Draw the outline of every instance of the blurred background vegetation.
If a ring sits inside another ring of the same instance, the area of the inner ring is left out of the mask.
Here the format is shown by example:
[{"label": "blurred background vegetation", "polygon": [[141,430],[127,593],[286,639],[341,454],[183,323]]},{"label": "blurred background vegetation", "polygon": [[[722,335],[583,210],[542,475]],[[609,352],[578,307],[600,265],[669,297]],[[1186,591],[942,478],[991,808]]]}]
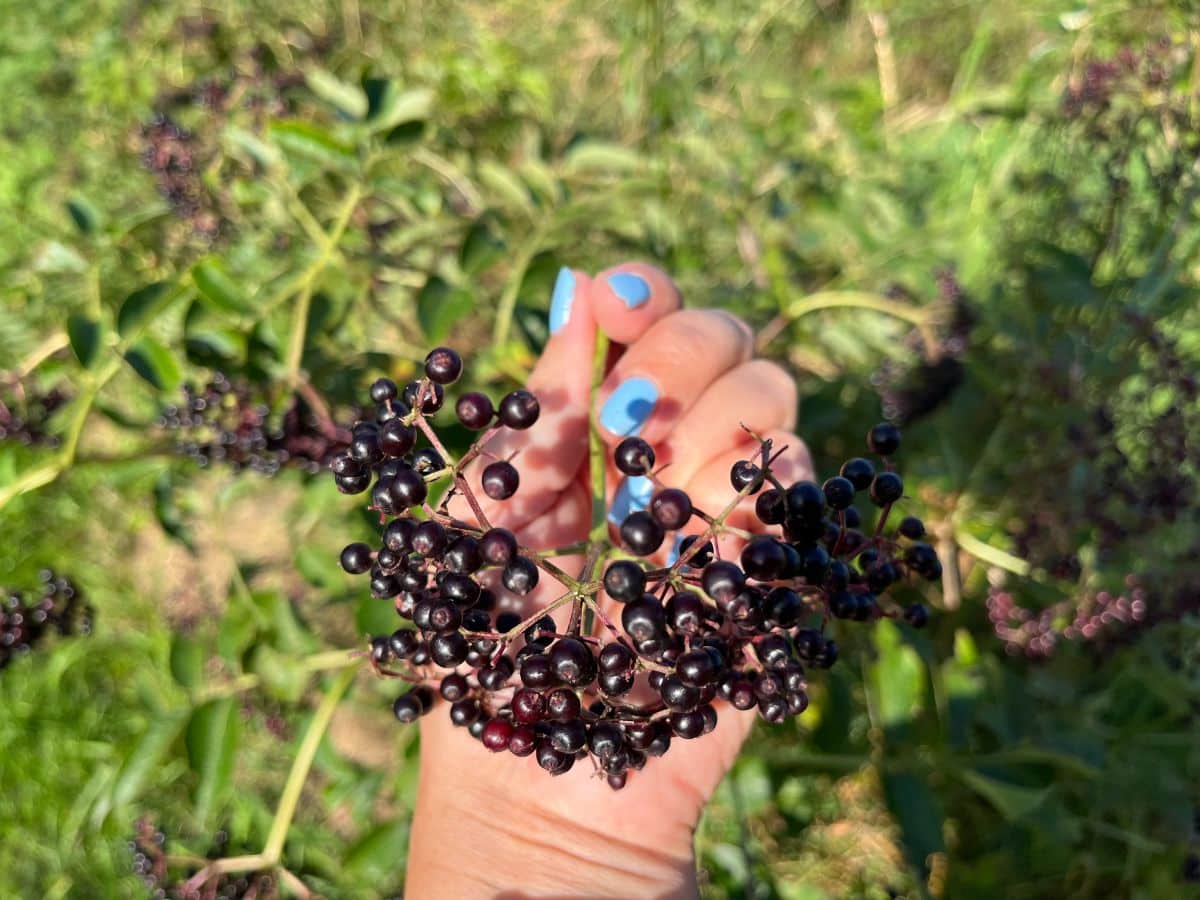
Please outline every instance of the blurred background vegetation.
[{"label": "blurred background vegetation", "polygon": [[[262,848],[291,761],[348,649],[389,624],[335,564],[350,532],[368,532],[364,510],[311,472],[375,376],[407,377],[429,346],[452,335],[479,386],[519,384],[543,342],[550,284],[560,264],[595,270],[629,258],[652,260],[675,275],[689,304],[727,306],[760,328],[760,351],[790,363],[801,381],[800,429],[827,472],[882,414],[906,426],[905,471],[946,566],[931,628],[919,636],[884,623],[868,635],[845,634],[844,662],[814,684],[812,709],[795,724],[758,730],[697,835],[707,897],[1183,897],[1200,877],[1200,577],[1197,229],[1200,22],[1191,3],[769,0],[765,2],[333,3],[8,3],[0,47],[0,584],[38,596],[40,569],[68,576],[95,613],[89,633],[46,640],[0,669],[0,868],[9,897],[145,897],[128,844],[142,819],[163,828],[175,856]],[[388,721],[388,691],[363,675],[335,709],[282,854],[288,868],[329,898],[401,893],[417,735]],[[220,374],[235,386],[234,430],[263,418],[270,447],[208,452],[170,409]]]}]

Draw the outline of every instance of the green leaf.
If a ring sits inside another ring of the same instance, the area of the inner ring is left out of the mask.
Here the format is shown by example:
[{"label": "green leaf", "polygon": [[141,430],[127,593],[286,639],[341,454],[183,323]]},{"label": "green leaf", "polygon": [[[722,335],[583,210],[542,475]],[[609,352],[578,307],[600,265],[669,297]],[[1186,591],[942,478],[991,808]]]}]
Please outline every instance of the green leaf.
[{"label": "green leaf", "polygon": [[253,306],[227,273],[219,260],[214,258],[208,258],[195,264],[191,271],[192,278],[202,296],[218,309],[235,314],[247,313]]},{"label": "green leaf", "polygon": [[96,360],[101,343],[101,326],[99,322],[79,313],[73,313],[68,317],[67,326],[67,332],[72,351],[82,366],[90,369]]},{"label": "green leaf", "polygon": [[[178,736],[187,718],[187,711],[177,710],[156,717],[150,721],[145,732],[124,761],[113,785],[109,807],[124,807],[137,797],[146,781],[159,767],[162,758]],[[108,810],[103,805],[96,808],[101,818],[105,817]]]},{"label": "green leaf", "polygon": [[633,150],[609,143],[588,141],[575,146],[567,153],[564,168],[566,174],[598,173],[627,174],[635,173],[645,167],[646,159]]},{"label": "green leaf", "polygon": [[337,139],[326,130],[314,124],[296,120],[273,122],[269,127],[269,134],[285,149],[322,163],[342,167],[355,163],[357,159],[355,148]]},{"label": "green leaf", "polygon": [[294,554],[294,560],[297,570],[306,581],[315,587],[327,590],[344,588],[344,573],[339,564],[336,555],[328,552],[328,548],[319,548],[306,544],[299,547]]},{"label": "green leaf", "polygon": [[34,259],[34,270],[41,274],[52,274],[81,273],[87,270],[87,262],[82,255],[72,248],[58,241],[50,241],[41,246]]},{"label": "green leaf", "polygon": [[154,502],[154,514],[164,532],[182,544],[191,552],[195,553],[195,546],[178,508],[174,488],[174,477],[169,470],[162,473],[156,482],[153,490]]},{"label": "green leaf", "polygon": [[327,71],[316,67],[309,67],[304,74],[308,87],[319,97],[347,117],[356,120],[364,118],[368,110],[368,99],[361,88],[343,81]]},{"label": "green leaf", "polygon": [[230,697],[206,703],[195,709],[188,723],[185,739],[190,766],[199,777],[195,792],[196,813],[201,822],[207,822],[214,808],[227,793],[231,785],[235,759],[241,732],[240,710],[235,698]]},{"label": "green leaf", "polygon": [[901,831],[901,840],[910,863],[921,876],[922,882],[927,878],[929,870],[928,858],[933,854],[943,852],[945,848],[942,829],[943,813],[939,803],[924,781],[910,773],[885,773],[882,777],[885,800]]},{"label": "green leaf", "polygon": [[477,174],[479,182],[495,197],[501,207],[518,210],[531,214],[534,208],[527,188],[517,175],[512,171],[491,160],[484,160],[479,164]]},{"label": "green leaf", "polygon": [[136,330],[142,328],[160,312],[169,300],[168,282],[157,282],[146,286],[128,295],[123,302],[118,313],[117,320],[118,331],[122,337],[128,337]]},{"label": "green leaf", "polygon": [[460,253],[460,266],[464,272],[470,275],[476,275],[503,258],[505,251],[505,243],[496,236],[486,221],[481,220],[474,223],[468,231],[464,239]]},{"label": "green leaf", "polygon": [[400,125],[415,122],[422,122],[428,119],[432,111],[435,94],[431,89],[423,87],[403,90],[392,80],[368,86],[368,95],[371,100],[370,109],[367,115],[369,130],[376,133],[390,130]]},{"label": "green leaf", "polygon": [[80,233],[86,236],[94,234],[98,229],[100,221],[99,215],[95,208],[83,197],[76,196],[67,200],[66,205],[69,214]]},{"label": "green leaf", "polygon": [[182,371],[178,362],[170,350],[151,336],[144,336],[125,354],[126,360],[141,377],[160,391],[172,391],[179,387],[182,380]]},{"label": "green leaf", "polygon": [[417,310],[418,320],[426,337],[433,342],[440,342],[448,335],[451,329],[458,320],[471,311],[474,304],[471,294],[464,289],[452,287],[439,277],[432,276],[417,296]]},{"label": "green leaf", "polygon": [[1051,791],[1050,787],[1037,788],[1021,785],[991,777],[983,774],[977,770],[968,769],[957,772],[962,781],[989,801],[1007,820],[1011,821],[1024,817],[1040,806]]},{"label": "green leaf", "polygon": [[263,168],[269,170],[276,168],[282,161],[282,156],[279,149],[263,141],[256,135],[251,132],[230,125],[224,132],[225,141],[233,152],[240,151],[249,156],[252,161]]},{"label": "green leaf", "polygon": [[358,881],[374,884],[393,876],[406,858],[408,839],[408,826],[406,820],[396,820],[379,825],[368,831],[347,850],[343,863],[344,870]]},{"label": "green leaf", "polygon": [[878,653],[877,661],[870,666],[869,683],[881,721],[886,726],[897,726],[909,721],[921,711],[925,685],[925,668],[916,650],[904,642],[901,632],[891,620],[881,620],[875,630],[873,636]]},{"label": "green leaf", "polygon": [[240,665],[243,655],[255,640],[259,631],[259,624],[257,612],[244,603],[232,603],[221,617],[217,637],[217,650],[221,657],[231,664]]},{"label": "green leaf", "polygon": [[176,682],[184,688],[193,688],[201,682],[203,674],[204,658],[204,651],[200,643],[181,633],[177,632],[172,635],[169,660],[170,671]]},{"label": "green leaf", "polygon": [[276,698],[285,702],[294,703],[302,699],[309,680],[309,672],[298,663],[293,653],[279,651],[266,643],[255,648],[249,669],[259,676],[265,689]]}]

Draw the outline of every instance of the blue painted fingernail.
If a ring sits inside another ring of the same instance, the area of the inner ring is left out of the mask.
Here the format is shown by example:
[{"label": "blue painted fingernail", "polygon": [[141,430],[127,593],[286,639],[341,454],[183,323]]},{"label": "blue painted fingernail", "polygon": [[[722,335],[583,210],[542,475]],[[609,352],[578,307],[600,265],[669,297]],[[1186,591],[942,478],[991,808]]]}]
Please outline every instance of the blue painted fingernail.
[{"label": "blue painted fingernail", "polygon": [[647,509],[653,493],[654,487],[653,481],[649,478],[644,476],[631,476],[623,479],[614,495],[608,517],[611,522],[619,526],[631,512]]},{"label": "blue painted fingernail", "polygon": [[[674,540],[672,548],[667,557],[667,566],[673,566],[680,556],[681,546],[684,540],[687,536],[681,533],[677,533]],[[685,565],[684,568],[691,568]]]},{"label": "blue painted fingernail", "polygon": [[572,271],[566,267],[562,267],[557,275],[552,294],[549,315],[549,329],[551,334],[555,334],[569,323],[571,310],[575,296],[576,280]]},{"label": "blue painted fingernail", "polygon": [[629,309],[633,309],[642,305],[650,299],[650,289],[646,280],[635,274],[621,272],[608,276],[607,280],[613,290]]},{"label": "blue painted fingernail", "polygon": [[622,382],[608,399],[601,411],[599,418],[601,425],[614,434],[622,436],[637,435],[654,409],[658,398],[658,391],[654,383],[647,378],[635,377]]}]

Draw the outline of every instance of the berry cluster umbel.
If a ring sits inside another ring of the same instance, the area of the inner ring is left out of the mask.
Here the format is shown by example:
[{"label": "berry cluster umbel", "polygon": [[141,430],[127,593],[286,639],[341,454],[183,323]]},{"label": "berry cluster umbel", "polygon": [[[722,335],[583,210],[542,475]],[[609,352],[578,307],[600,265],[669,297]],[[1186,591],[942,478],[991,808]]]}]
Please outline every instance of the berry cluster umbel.
[{"label": "berry cluster umbel", "polygon": [[246,469],[273,476],[283,467],[298,468],[311,474],[319,473],[336,454],[345,450],[350,438],[348,431],[333,424],[327,414],[321,415],[300,395],[293,397],[282,415],[273,417],[269,403],[246,382],[235,383],[219,372],[202,389],[190,384],[184,385],[182,403],[167,406],[160,415],[157,425],[174,435],[174,450],[203,467],[220,464],[238,471]]},{"label": "berry cluster umbel", "polygon": [[[166,851],[167,835],[145,818],[136,823],[135,833],[126,846],[131,854],[133,871],[142,881],[150,895],[157,900],[256,900],[273,900],[279,896],[278,885],[270,873],[218,874],[206,879],[202,884],[194,884],[192,878],[197,866],[181,866],[178,860],[169,857]],[[208,853],[208,860],[227,855],[229,840],[227,831],[218,833]]]},{"label": "berry cluster umbel", "polygon": [[28,596],[17,591],[5,592],[6,596],[0,604],[0,671],[8,666],[17,656],[34,650],[54,633],[63,636],[91,633],[93,609],[84,600],[70,579],[57,575],[52,570],[43,570],[39,575],[40,586],[34,595]]},{"label": "berry cluster umbel", "polygon": [[[444,388],[460,376],[463,362],[454,351],[440,347],[427,356],[425,376],[402,389],[386,379],[372,385],[376,420],[356,424],[349,450],[331,463],[337,485],[345,494],[368,492],[383,529],[378,547],[353,542],[340,553],[344,570],[369,576],[373,595],[393,600],[398,615],[411,624],[370,640],[370,655],[376,671],[414,684],[393,703],[397,719],[411,723],[444,699],[451,720],[493,751],[534,757],[543,770],[559,775],[587,757],[613,788],[623,787],[630,771],[667,752],[673,741],[697,739],[717,727],[717,700],[779,723],[808,707],[807,672],[835,664],[839,647],[826,631],[830,619],[864,621],[897,616],[920,628],[929,614],[919,603],[899,609],[885,597],[890,586],[913,575],[937,580],[942,569],[918,519],[910,516],[885,533],[889,512],[905,493],[891,460],[901,444],[899,430],[886,423],[871,429],[867,444],[880,461],[852,458],[829,481],[782,484],[774,473],[771,442],[731,468],[732,501],[715,516],[698,508],[686,492],[658,481],[653,447],[638,437],[627,438],[614,449],[614,464],[624,476],[650,478],[655,488],[647,509],[631,511],[607,537],[571,547],[537,552],[521,546],[513,532],[489,524],[475,493],[477,486],[495,500],[507,499],[519,489],[519,474],[511,461],[495,459],[483,467],[478,485],[467,483],[465,465],[490,456],[487,443],[499,428],[526,429],[538,420],[539,402],[526,390],[513,391],[496,404],[480,393],[464,393],[454,405],[461,424],[484,433],[458,462],[451,459],[429,421],[445,404]],[[758,520],[779,533],[750,538],[737,561],[719,558],[716,540],[739,501],[753,494]],[[545,576],[566,591],[526,619],[509,609]],[[863,494],[880,510],[873,534],[864,533],[854,501]],[[578,579],[562,571],[548,559],[568,552],[587,556]],[[478,524],[455,520],[446,511],[453,495],[465,497]],[[427,502],[430,482],[451,482],[436,509]],[[606,615],[601,592],[620,605],[619,624]],[[650,562],[674,534],[674,550],[665,564]],[[548,613],[569,606],[569,622],[560,626]],[[605,626],[600,640],[586,626],[594,615]]]},{"label": "berry cluster umbel", "polygon": [[0,375],[0,442],[13,442],[28,446],[39,446],[53,448],[59,446],[59,438],[48,430],[49,421],[52,415],[67,402],[68,396],[57,386],[46,391],[36,391],[16,378]]}]

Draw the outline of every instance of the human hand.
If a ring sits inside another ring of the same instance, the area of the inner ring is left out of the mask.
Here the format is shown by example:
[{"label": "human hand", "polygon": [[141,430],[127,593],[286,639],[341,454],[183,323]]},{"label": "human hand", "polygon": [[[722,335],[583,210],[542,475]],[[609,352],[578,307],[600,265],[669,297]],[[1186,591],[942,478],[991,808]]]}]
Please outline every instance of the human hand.
[{"label": "human hand", "polygon": [[[502,431],[487,447],[501,459],[516,453],[523,480],[515,497],[497,504],[479,495],[488,522],[514,530],[524,545],[537,549],[569,546],[588,537],[592,516],[588,448],[594,349],[598,331],[612,342],[594,416],[606,446],[608,504],[620,515],[647,502],[644,479],[626,482],[611,464],[611,450],[626,435],[637,433],[655,448],[662,483],[686,489],[698,508],[717,511],[733,496],[728,474],[734,461],[754,457],[760,444],[747,430],[785,449],[771,467],[784,483],[812,477],[811,460],[803,442],[793,434],[797,395],[791,376],[774,364],[753,358],[753,334],[743,322],[719,310],[681,310],[677,289],[663,273],[645,264],[629,263],[591,277],[567,269],[559,276],[551,309],[551,337],[527,385],[541,401],[540,420],[528,431]],[[677,741],[670,753],[632,774],[625,788],[613,792],[589,766],[578,765],[551,782],[532,760],[490,753],[442,716],[423,716],[420,782],[409,855],[407,889],[408,897],[685,897],[697,894],[692,840],[702,809],[734,760],[755,716],[721,703],[716,731],[699,741]],[[726,522],[737,529],[761,530],[751,498],[743,499]],[[563,592],[545,575],[528,599],[535,610]],[[736,557],[743,540],[726,533],[717,540],[722,557]],[[561,556],[552,561],[567,572],[579,569],[583,556]],[[449,508],[459,519],[477,519],[460,496]],[[694,521],[685,531],[701,532],[704,522]]]}]

